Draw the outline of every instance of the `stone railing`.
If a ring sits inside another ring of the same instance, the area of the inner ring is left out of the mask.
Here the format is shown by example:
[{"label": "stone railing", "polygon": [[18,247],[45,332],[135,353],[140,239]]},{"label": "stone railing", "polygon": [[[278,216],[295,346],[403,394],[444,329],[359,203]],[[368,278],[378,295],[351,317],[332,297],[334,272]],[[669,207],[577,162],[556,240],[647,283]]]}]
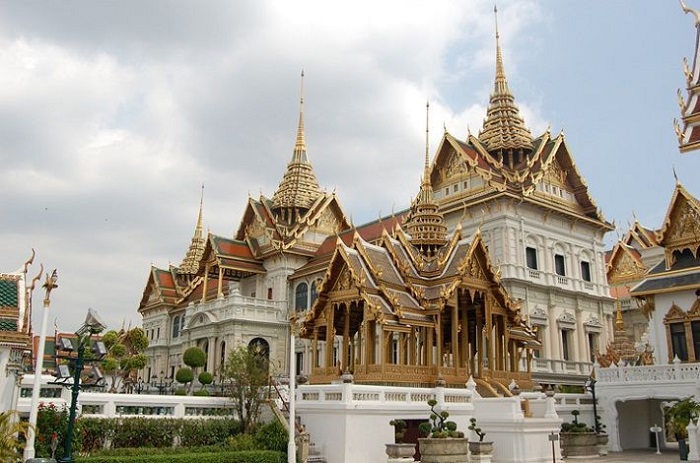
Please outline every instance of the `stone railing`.
[{"label": "stone railing", "polygon": [[301,407],[311,405],[322,405],[332,403],[341,403],[348,404],[354,407],[371,407],[396,405],[403,407],[417,407],[425,410],[427,400],[432,399],[438,400],[438,406],[447,405],[453,406],[470,405],[476,393],[469,389],[400,387],[395,386],[379,388],[367,385],[359,385],[351,383],[338,384],[300,386],[297,392],[297,404]]},{"label": "stone railing", "polygon": [[665,382],[692,381],[700,380],[700,363],[682,363],[678,360],[669,365],[636,366],[622,367],[612,366],[608,368],[596,367],[596,378],[599,383],[632,383]]},{"label": "stone railing", "polygon": [[219,298],[202,303],[191,303],[186,310],[186,315],[188,319],[195,317],[200,313],[211,312],[216,313],[218,320],[233,319],[258,321],[262,320],[267,321],[285,323],[287,322],[287,301],[271,300],[244,296],[237,292],[233,292],[228,296]]},{"label": "stone railing", "polygon": [[[532,372],[566,373],[571,374],[589,375],[594,365],[590,362],[571,361],[543,358],[532,358]],[[525,359],[521,359],[521,371],[526,369]]]}]

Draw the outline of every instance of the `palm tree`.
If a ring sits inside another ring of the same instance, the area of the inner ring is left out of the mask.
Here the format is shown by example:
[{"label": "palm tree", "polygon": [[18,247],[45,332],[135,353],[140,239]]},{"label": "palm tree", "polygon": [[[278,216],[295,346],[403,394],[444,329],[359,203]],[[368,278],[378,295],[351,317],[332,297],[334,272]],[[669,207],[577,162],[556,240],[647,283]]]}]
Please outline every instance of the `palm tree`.
[{"label": "palm tree", "polygon": [[[22,454],[25,444],[26,439],[26,435],[30,427],[29,423],[16,420],[13,416],[19,413],[15,411],[6,411],[0,413],[0,461],[7,462],[14,462],[22,460]],[[18,434],[22,434],[25,439],[18,439]]]}]

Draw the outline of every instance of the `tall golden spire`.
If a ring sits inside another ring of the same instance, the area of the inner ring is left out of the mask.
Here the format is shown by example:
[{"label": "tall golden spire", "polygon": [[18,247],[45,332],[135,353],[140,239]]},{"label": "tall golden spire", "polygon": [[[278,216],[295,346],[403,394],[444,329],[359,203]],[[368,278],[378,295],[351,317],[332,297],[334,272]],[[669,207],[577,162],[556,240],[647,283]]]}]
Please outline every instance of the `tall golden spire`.
[{"label": "tall golden spire", "polygon": [[521,159],[521,154],[532,151],[532,136],[520,114],[513,95],[509,89],[504,68],[497,19],[497,8],[494,7],[496,38],[496,72],[494,86],[494,91],[491,95],[486,118],[478,137],[481,142],[489,152],[499,151],[502,155],[513,152],[516,163]]},{"label": "tall golden spire", "polygon": [[203,255],[205,246],[205,240],[203,236],[203,226],[202,222],[203,210],[203,202],[204,184],[202,184],[201,191],[199,212],[195,231],[189,248],[184,259],[179,268],[181,274],[195,274],[198,270],[200,261]]},{"label": "tall golden spire", "polygon": [[411,208],[411,212],[406,224],[407,230],[411,238],[411,244],[420,249],[427,255],[433,255],[439,247],[443,246],[446,242],[447,227],[444,223],[444,219],[433,199],[433,192],[430,179],[429,160],[429,103],[426,103],[426,132],[424,172],[420,190]]},{"label": "tall golden spire", "polygon": [[299,120],[294,150],[292,158],[273,198],[273,209],[277,214],[278,219],[291,224],[298,219],[298,215],[309,209],[316,200],[322,193],[307,154],[305,142],[304,130],[303,107],[304,103],[303,92],[304,71],[301,75],[301,91]]}]

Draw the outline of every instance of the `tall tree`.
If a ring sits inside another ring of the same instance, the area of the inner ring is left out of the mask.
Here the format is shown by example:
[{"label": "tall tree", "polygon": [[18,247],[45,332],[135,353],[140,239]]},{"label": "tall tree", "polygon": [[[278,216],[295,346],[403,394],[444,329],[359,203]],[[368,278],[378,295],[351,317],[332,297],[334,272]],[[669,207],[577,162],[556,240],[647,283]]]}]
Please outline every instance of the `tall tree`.
[{"label": "tall tree", "polygon": [[127,331],[121,330],[119,333],[113,330],[109,331],[103,335],[102,339],[108,351],[107,355],[102,363],[102,367],[106,375],[111,378],[110,392],[116,392],[121,388],[128,388],[136,382],[136,372],[144,368],[147,363],[147,356],[143,353],[149,344],[145,331],[137,326]]},{"label": "tall tree", "polygon": [[265,401],[264,390],[268,383],[269,371],[269,362],[267,358],[255,350],[245,346],[241,346],[230,351],[223,370],[224,378],[230,381],[231,385],[230,392],[244,432],[253,434],[257,425],[261,403]]}]

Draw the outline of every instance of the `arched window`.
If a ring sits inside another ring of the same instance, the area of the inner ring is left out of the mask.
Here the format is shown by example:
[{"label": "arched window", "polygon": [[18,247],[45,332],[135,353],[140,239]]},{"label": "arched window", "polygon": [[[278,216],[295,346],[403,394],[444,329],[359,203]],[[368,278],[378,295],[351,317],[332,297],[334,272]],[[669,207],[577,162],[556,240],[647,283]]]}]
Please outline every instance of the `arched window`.
[{"label": "arched window", "polygon": [[295,310],[299,311],[307,309],[308,293],[308,285],[305,283],[301,283],[296,287],[295,298]]},{"label": "arched window", "polygon": [[269,343],[265,339],[261,338],[253,338],[248,345],[248,349],[252,352],[260,366],[266,370],[269,366]]},{"label": "arched window", "polygon": [[222,368],[225,366],[226,354],[226,343],[225,341],[221,341],[220,346],[220,368]]},{"label": "arched window", "polygon": [[180,331],[182,331],[185,327],[185,315],[183,314],[180,318]]},{"label": "arched window", "polygon": [[313,306],[313,305],[318,297],[318,287],[320,283],[317,279],[316,281],[312,282],[310,294],[310,307]]},{"label": "arched window", "polygon": [[176,338],[179,336],[180,328],[180,316],[176,316],[173,320],[172,329],[172,338]]}]

